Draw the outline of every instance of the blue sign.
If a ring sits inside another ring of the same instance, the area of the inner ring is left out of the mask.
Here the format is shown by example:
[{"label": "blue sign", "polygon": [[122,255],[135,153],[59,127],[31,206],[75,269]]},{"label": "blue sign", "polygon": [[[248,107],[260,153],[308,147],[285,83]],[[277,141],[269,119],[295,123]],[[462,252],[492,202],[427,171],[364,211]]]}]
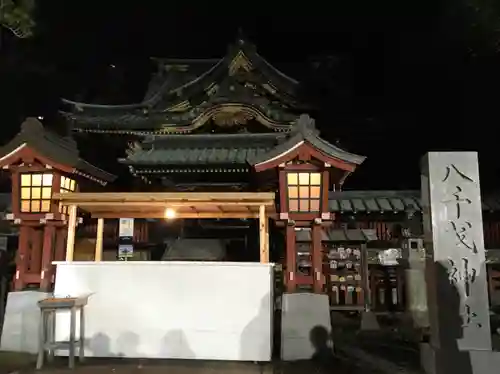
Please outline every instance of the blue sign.
[{"label": "blue sign", "polygon": [[133,257],[133,245],[131,244],[120,244],[118,248],[118,257],[121,258],[128,258]]}]

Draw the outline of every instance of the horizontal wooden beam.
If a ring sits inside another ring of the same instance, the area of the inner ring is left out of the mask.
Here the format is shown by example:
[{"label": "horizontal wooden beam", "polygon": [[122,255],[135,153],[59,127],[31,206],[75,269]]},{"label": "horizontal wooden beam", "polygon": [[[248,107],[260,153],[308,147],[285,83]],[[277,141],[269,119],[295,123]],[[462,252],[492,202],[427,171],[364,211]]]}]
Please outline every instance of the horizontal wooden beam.
[{"label": "horizontal wooden beam", "polygon": [[268,202],[274,202],[275,194],[271,192],[205,192],[201,193],[197,192],[152,193],[140,193],[136,192],[124,193],[81,193],[75,192],[73,193],[57,193],[53,194],[53,198],[67,204],[73,203],[78,205],[84,202],[105,202],[109,203],[116,202],[120,203],[125,202],[157,202],[161,203],[188,202],[216,202],[220,204],[227,201],[252,202],[267,205]]},{"label": "horizontal wooden beam", "polygon": [[26,273],[23,275],[23,279],[24,283],[29,284],[36,284],[41,282],[41,273],[39,272],[35,273]]},{"label": "horizontal wooden beam", "polygon": [[[189,213],[179,213],[172,219],[245,219],[254,219],[259,217],[258,213],[246,212],[236,212],[232,213],[228,212],[191,212]],[[144,219],[146,218],[165,219],[163,213],[153,212],[148,212],[113,211],[109,212],[94,212],[90,214],[94,218],[114,219],[127,217],[128,218]]]},{"label": "horizontal wooden beam", "polygon": [[83,209],[95,207],[101,207],[105,208],[112,207],[118,210],[122,210],[128,207],[147,207],[165,209],[165,208],[200,207],[212,207],[216,209],[227,207],[258,207],[262,205],[267,207],[274,206],[274,201],[253,202],[245,201],[225,201],[221,202],[201,201],[175,201],[171,202],[151,201],[145,201],[141,202],[135,201],[107,201],[103,202],[89,201],[81,201],[77,202],[65,201],[60,201],[64,205],[76,205]]}]

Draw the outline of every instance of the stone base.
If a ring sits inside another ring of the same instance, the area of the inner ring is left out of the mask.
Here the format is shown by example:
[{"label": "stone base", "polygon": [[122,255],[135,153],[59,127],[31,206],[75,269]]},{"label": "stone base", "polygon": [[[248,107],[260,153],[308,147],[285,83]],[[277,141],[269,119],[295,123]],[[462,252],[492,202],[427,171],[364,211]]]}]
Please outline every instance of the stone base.
[{"label": "stone base", "polygon": [[426,343],[422,343],[420,347],[421,364],[426,374],[447,374],[451,373],[470,374],[493,374],[499,372],[500,362],[500,352],[490,351],[458,351],[448,352],[444,350],[436,350]]},{"label": "stone base", "polygon": [[40,318],[40,312],[37,303],[40,300],[48,297],[49,293],[36,291],[20,291],[8,293],[3,327],[0,345],[0,350],[5,351],[9,351],[31,353],[37,353],[38,349],[38,338]]},{"label": "stone base", "polygon": [[377,319],[376,315],[371,311],[364,311],[362,312],[361,313],[361,319],[360,330],[363,331],[376,331],[380,330],[380,326]]},{"label": "stone base", "polygon": [[286,361],[310,359],[319,350],[314,348],[312,341],[318,342],[321,350],[332,349],[331,334],[331,324],[329,300],[327,295],[323,295],[307,293],[298,293],[288,294],[284,293],[282,297],[281,359]]}]

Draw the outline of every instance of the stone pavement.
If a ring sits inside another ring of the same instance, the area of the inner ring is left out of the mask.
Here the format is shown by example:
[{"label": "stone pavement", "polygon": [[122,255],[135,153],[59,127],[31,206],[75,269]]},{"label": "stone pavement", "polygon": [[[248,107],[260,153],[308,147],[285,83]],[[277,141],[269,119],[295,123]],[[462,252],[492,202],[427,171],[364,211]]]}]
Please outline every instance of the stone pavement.
[{"label": "stone pavement", "polygon": [[14,352],[10,352],[0,351],[0,374],[6,374],[17,371],[21,368],[25,367],[27,368],[31,367],[35,367],[36,358],[34,355],[22,353]]},{"label": "stone pavement", "polygon": [[[391,353],[388,347],[397,346],[401,348],[400,342],[378,336],[356,336],[356,334],[347,334],[351,339],[334,338],[336,345],[336,354],[318,355],[315,360],[308,360],[289,362],[257,363],[186,360],[160,360],[109,358],[105,359],[89,358],[81,365],[77,365],[74,371],[67,369],[67,358],[57,357],[54,363],[46,366],[41,373],[54,374],[76,373],[81,374],[99,374],[103,373],[120,374],[217,374],[302,374],[306,373],[317,374],[350,374],[415,373],[421,371],[409,369],[407,360],[401,356],[400,348]],[[4,352],[0,352],[0,374],[9,374],[15,372],[19,374],[40,373],[34,370],[35,362],[34,356]],[[381,342],[386,344],[380,349],[373,350],[373,346],[380,346]],[[395,356],[400,359],[394,361]]]},{"label": "stone pavement", "polygon": [[262,365],[250,363],[183,360],[154,360],[132,359],[89,359],[82,365],[77,364],[74,370],[66,368],[67,360],[62,358],[58,358],[55,364],[47,366],[40,371],[36,371],[32,368],[20,371],[20,374],[25,373],[32,373],[63,374],[67,373],[86,374],[162,374],[166,373],[171,374],[240,374],[263,374],[272,373],[266,365]]},{"label": "stone pavement", "polygon": [[285,363],[281,362],[263,364],[259,363],[226,362],[186,360],[155,360],[133,359],[87,359],[83,365],[77,365],[73,371],[67,368],[67,359],[57,358],[54,363],[45,367],[40,371],[35,371],[33,362],[17,370],[10,371],[0,370],[1,374],[9,374],[13,373],[22,374],[40,373],[55,374],[68,374],[72,373],[81,374],[193,374],[314,374],[381,374],[381,372],[357,365],[351,362],[334,359],[327,362],[313,362],[308,360]]},{"label": "stone pavement", "polygon": [[103,373],[124,374],[152,374],[168,372],[170,374],[213,374],[217,373],[226,374],[240,373],[245,374],[251,374],[255,373],[262,374],[269,372],[268,368],[271,365],[262,365],[250,363],[206,361],[184,360],[156,360],[134,359],[101,359],[87,358],[85,362],[81,365],[77,364],[75,369],[71,370],[67,368],[67,358],[56,357],[54,363],[48,364],[40,371],[35,371],[35,360],[33,356],[29,355],[18,357],[11,353],[6,359],[5,352],[0,352],[0,374],[21,373],[47,373],[54,374],[75,373],[84,374],[88,373],[97,374]]}]

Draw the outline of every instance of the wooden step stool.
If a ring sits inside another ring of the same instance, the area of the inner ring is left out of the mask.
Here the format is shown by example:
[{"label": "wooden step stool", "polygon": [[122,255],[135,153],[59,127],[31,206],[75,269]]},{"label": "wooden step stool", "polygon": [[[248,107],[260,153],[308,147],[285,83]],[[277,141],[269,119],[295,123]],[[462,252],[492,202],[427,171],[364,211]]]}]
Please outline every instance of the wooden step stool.
[{"label": "wooden step stool", "polygon": [[[85,331],[84,308],[87,304],[89,295],[81,297],[51,298],[44,299],[38,302],[41,313],[41,317],[39,333],[39,349],[36,368],[40,370],[43,366],[46,352],[50,363],[53,359],[55,350],[60,349],[69,349],[69,368],[74,368],[75,364],[75,348],[79,342],[79,361],[82,362],[84,358]],[[69,341],[55,341],[55,328],[56,312],[65,310],[70,311],[70,328]],[[77,310],[79,310],[80,320],[80,330],[79,339],[76,339],[76,318]]]}]

